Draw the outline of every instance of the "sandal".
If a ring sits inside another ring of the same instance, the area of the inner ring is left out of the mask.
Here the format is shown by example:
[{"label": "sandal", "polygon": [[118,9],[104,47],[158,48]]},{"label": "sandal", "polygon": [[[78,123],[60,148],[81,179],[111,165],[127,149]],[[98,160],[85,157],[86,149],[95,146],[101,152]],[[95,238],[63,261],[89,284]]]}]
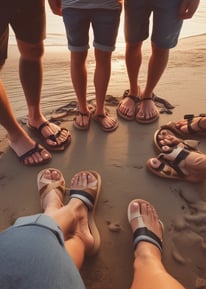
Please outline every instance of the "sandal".
[{"label": "sandal", "polygon": [[[38,153],[41,155],[41,152],[46,151],[44,147],[37,143],[36,143],[34,147],[33,148],[22,155],[20,156],[18,156],[19,161],[23,163],[25,166],[25,161],[27,158],[32,156],[33,154]],[[35,163],[37,162],[26,164],[26,166],[33,166],[42,165],[48,163],[50,160],[51,162],[52,156],[50,155],[47,159],[43,159],[41,162]]]},{"label": "sandal", "polygon": [[[144,242],[148,242],[156,246],[160,251],[162,254],[162,239],[161,239],[153,232],[149,229],[148,229],[143,220],[144,216],[141,214],[140,207],[138,208],[140,209],[135,211],[137,212],[132,212],[131,207],[134,202],[137,202],[139,205],[140,206],[143,202],[149,206],[151,206],[151,204],[145,201],[140,199],[136,199],[136,200],[131,201],[128,206],[128,220],[131,225],[131,221],[137,218],[138,220],[138,227],[134,230],[133,235],[133,239],[134,249],[135,249],[139,242],[144,241]],[[160,224],[163,233],[164,230],[164,227],[162,222],[159,220],[158,220]]]},{"label": "sandal", "polygon": [[[28,121],[27,124],[27,126],[29,130],[30,130],[34,133],[39,137],[41,138],[44,143],[44,145],[48,150],[55,151],[64,151],[66,147],[70,144],[71,140],[71,136],[69,131],[68,129],[59,127],[52,123],[48,121],[45,121],[37,128],[30,125]],[[55,134],[52,134],[47,137],[45,137],[42,133],[42,129],[47,126],[50,127],[54,126],[56,130],[57,130]],[[58,142],[58,137],[64,132],[66,132],[66,139],[63,141],[59,143]],[[49,145],[47,141],[48,140],[50,140],[52,141],[57,143],[53,145]]]},{"label": "sandal", "polygon": [[[159,129],[155,131],[153,139],[153,142],[155,150],[159,153],[163,152],[162,147],[162,146],[166,145],[172,148],[173,148],[177,145],[179,145],[188,150],[192,151],[201,152],[198,150],[198,146],[200,143],[199,141],[195,140],[186,139],[186,140],[178,138],[176,136],[173,129],[172,129],[166,125],[164,125],[159,128]],[[161,144],[161,140],[163,140],[163,139],[171,143]]]},{"label": "sandal", "polygon": [[151,158],[147,161],[146,165],[150,172],[160,177],[169,179],[187,181],[191,182],[196,183],[203,180],[204,176],[200,176],[199,174],[195,175],[197,174],[190,175],[187,170],[182,167],[179,166],[180,162],[186,159],[191,152],[190,151],[185,149],[178,145],[170,152],[166,153],[162,153],[156,158]]},{"label": "sandal", "polygon": [[[55,190],[56,193],[59,197],[61,201],[61,202],[63,206],[63,200],[65,193],[65,182],[64,178],[62,174],[58,169],[52,168],[49,168],[42,170],[38,173],[37,178],[37,182],[38,190],[40,194],[41,207],[43,208],[43,200],[47,194],[48,194],[53,190]],[[59,180],[49,179],[44,176],[44,175],[47,170],[51,171],[49,172],[56,171],[60,175],[60,179]]]},{"label": "sandal", "polygon": [[[199,116],[195,116],[192,114],[186,114],[188,115],[184,115],[184,119],[188,120],[187,121],[186,125],[187,127],[187,131],[185,132],[182,131],[180,127],[179,129],[176,125],[177,122],[169,122],[167,125],[177,134],[181,136],[189,135],[206,136],[206,128],[203,128],[201,125],[201,123],[202,119],[206,117],[206,114],[200,114]],[[196,120],[194,119],[198,119],[197,125],[197,129],[193,129],[192,126],[192,122]]]},{"label": "sandal", "polygon": [[90,170],[88,171],[80,171],[77,175],[81,174],[84,172],[88,174],[92,174],[96,179],[96,181],[91,184],[90,185],[90,186],[79,188],[73,188],[69,190],[70,199],[72,198],[76,198],[81,200],[85,205],[88,209],[88,217],[89,227],[92,235],[94,239],[94,245],[92,249],[89,253],[89,255],[90,255],[96,254],[100,246],[100,235],[96,225],[94,217],[97,204],[100,192],[101,186],[101,177],[96,171],[92,171]]}]

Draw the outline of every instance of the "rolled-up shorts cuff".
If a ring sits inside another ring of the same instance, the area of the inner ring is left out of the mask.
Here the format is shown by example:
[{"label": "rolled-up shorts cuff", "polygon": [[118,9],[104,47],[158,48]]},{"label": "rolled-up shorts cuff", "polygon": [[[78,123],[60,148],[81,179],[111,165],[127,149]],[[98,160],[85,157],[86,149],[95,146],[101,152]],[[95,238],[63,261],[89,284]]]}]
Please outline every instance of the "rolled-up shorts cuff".
[{"label": "rolled-up shorts cuff", "polygon": [[31,216],[21,217],[17,219],[13,226],[15,227],[30,226],[39,226],[47,229],[53,232],[59,240],[60,244],[64,246],[64,237],[62,231],[55,221],[50,217],[44,214],[37,214]]}]

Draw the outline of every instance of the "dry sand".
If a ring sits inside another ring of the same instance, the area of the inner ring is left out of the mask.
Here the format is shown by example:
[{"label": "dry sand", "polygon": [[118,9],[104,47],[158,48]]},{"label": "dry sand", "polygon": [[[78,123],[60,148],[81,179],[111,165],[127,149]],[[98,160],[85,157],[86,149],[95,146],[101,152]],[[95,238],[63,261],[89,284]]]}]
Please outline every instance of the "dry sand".
[{"label": "dry sand", "polygon": [[[165,98],[174,105],[173,114],[161,114],[158,122],[147,126],[121,120],[119,127],[116,131],[110,134],[103,133],[92,121],[89,132],[81,132],[74,129],[72,125],[73,116],[69,114],[61,119],[62,125],[70,129],[72,136],[72,142],[69,148],[63,153],[53,153],[53,159],[48,166],[58,168],[63,172],[68,186],[74,173],[83,169],[91,169],[96,170],[101,174],[103,183],[96,218],[101,234],[101,248],[97,256],[86,259],[82,271],[82,275],[88,288],[125,289],[130,287],[133,271],[133,260],[132,237],[126,214],[128,203],[135,198],[142,198],[148,200],[157,208],[159,215],[165,226],[163,262],[170,273],[181,282],[187,289],[206,288],[206,217],[206,196],[205,183],[193,184],[176,181],[168,181],[153,175],[146,170],[145,164],[147,159],[155,155],[152,144],[153,133],[159,126],[166,123],[170,120],[177,120],[182,118],[184,114],[189,113],[199,114],[206,111],[206,46],[206,34],[181,40],[176,48],[172,50],[168,67],[155,92],[160,96]],[[17,217],[36,213],[40,211],[39,196],[36,183],[36,174],[43,167],[31,168],[24,167],[17,159],[15,155],[8,147],[5,132],[1,130],[0,137],[0,229],[4,229],[13,223]],[[45,52],[44,63],[44,99],[53,93],[57,95],[57,99],[66,93],[68,88],[72,90],[71,83],[67,83],[68,75],[68,56],[64,50],[58,52],[50,51]],[[108,92],[115,97],[121,97],[128,84],[123,57],[114,54],[113,65],[113,72]],[[9,91],[15,90],[16,94],[21,93],[17,73],[17,55],[15,47],[10,47],[10,56],[4,71],[3,78],[7,80],[6,86]],[[144,67],[141,73],[140,84],[144,84],[146,69],[146,63],[149,53],[148,47],[144,55]],[[114,116],[116,113],[116,106],[108,104],[107,108]],[[201,139],[200,149],[206,153],[206,139]],[[21,105],[25,105],[23,96]],[[90,66],[93,67],[92,57]]]}]

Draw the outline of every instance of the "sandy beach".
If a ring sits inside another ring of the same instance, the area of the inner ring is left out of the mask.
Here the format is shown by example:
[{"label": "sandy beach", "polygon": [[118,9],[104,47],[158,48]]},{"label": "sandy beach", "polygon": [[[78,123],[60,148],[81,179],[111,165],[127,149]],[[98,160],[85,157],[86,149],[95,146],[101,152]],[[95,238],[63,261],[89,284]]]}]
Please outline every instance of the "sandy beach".
[{"label": "sandy beach", "polygon": [[[37,190],[36,177],[39,170],[48,167],[54,167],[60,169],[64,175],[68,188],[72,177],[77,172],[83,169],[90,169],[98,171],[102,177],[102,189],[96,215],[96,219],[101,235],[101,247],[98,255],[86,259],[81,272],[87,288],[94,289],[125,289],[130,288],[133,272],[133,258],[132,235],[127,219],[127,207],[129,202],[136,198],[146,199],[155,206],[165,227],[164,238],[163,262],[170,273],[176,278],[188,289],[202,289],[206,287],[206,182],[194,184],[178,181],[171,181],[159,178],[147,171],[145,163],[151,157],[156,155],[153,146],[153,134],[157,128],[171,120],[178,120],[188,113],[198,114],[206,111],[206,34],[198,36],[191,37],[180,40],[178,46],[172,50],[167,70],[155,91],[157,95],[166,99],[175,107],[172,114],[161,114],[158,122],[150,125],[140,125],[135,122],[127,122],[119,119],[119,128],[114,132],[109,134],[102,132],[93,121],[88,132],[77,131],[72,124],[73,114],[69,112],[62,115],[59,120],[60,124],[70,129],[72,136],[72,143],[64,153],[53,153],[53,158],[49,165],[38,167],[26,167],[19,162],[14,153],[8,146],[4,129],[0,128],[0,230],[7,228],[19,216],[35,214],[40,211],[39,195]],[[42,108],[49,118],[56,116],[57,111],[50,112],[58,107],[58,99],[64,98],[69,93],[75,97],[69,77],[68,64],[68,50],[62,48],[58,51],[46,49],[44,59],[44,81],[42,93]],[[112,65],[112,75],[107,93],[113,96],[115,101],[107,101],[107,109],[116,116],[116,106],[128,84],[127,76],[123,56],[114,54]],[[18,106],[26,107],[24,97],[19,83],[17,71],[18,59],[18,53],[15,46],[10,46],[9,58],[3,70],[2,75],[7,91],[13,95],[22,95],[22,103],[12,103],[15,111]],[[146,74],[146,65],[149,54],[149,45],[145,50],[140,80],[140,85],[144,85]],[[89,98],[93,98],[92,72],[94,65],[92,55],[88,60],[89,68]],[[200,150],[206,154],[206,139],[201,138]],[[56,101],[49,102],[51,95],[56,96]],[[26,128],[24,115],[20,122]]]}]

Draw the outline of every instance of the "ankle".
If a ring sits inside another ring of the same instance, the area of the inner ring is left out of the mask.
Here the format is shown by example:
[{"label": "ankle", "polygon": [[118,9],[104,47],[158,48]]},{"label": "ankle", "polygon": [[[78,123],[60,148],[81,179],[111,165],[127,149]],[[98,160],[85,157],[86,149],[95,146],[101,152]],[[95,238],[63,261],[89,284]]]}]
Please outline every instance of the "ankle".
[{"label": "ankle", "polygon": [[140,262],[147,263],[152,261],[150,260],[161,260],[161,253],[159,249],[155,246],[154,245],[149,243],[150,242],[140,242],[136,248],[134,253],[135,255],[135,259],[137,263]]}]

